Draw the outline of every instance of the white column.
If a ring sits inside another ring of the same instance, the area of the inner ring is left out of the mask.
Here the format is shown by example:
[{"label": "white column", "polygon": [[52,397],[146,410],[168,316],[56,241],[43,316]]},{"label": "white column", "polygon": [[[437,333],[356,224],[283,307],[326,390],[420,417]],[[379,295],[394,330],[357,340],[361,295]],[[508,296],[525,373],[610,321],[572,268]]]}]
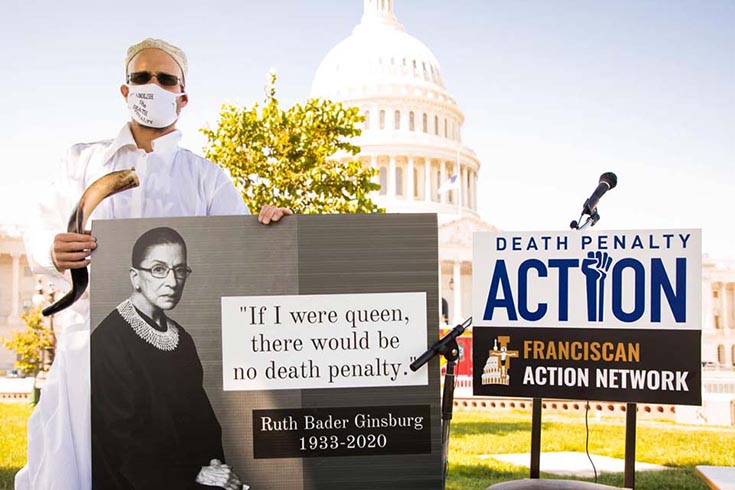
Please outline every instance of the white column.
[{"label": "white column", "polygon": [[431,162],[429,158],[425,158],[424,163],[425,161],[424,167],[425,171],[424,172],[425,196],[424,197],[425,202],[430,202],[431,200],[432,189],[431,182],[432,175],[431,166]]},{"label": "white column", "polygon": [[467,206],[472,209],[475,209],[474,200],[474,187],[473,189],[474,175],[475,175],[473,170],[468,168],[468,182],[467,191],[468,195]]},{"label": "white column", "polygon": [[407,162],[407,170],[406,183],[407,181],[406,190],[406,198],[410,200],[414,200],[414,188],[415,184],[414,179],[414,157],[408,157]]},{"label": "white column", "polygon": [[460,270],[461,262],[456,260],[453,265],[453,280],[454,284],[453,299],[453,322],[455,325],[460,323],[463,321],[461,309],[462,309],[461,280],[461,268]]},{"label": "white column", "polygon": [[396,198],[396,181],[395,177],[396,163],[395,156],[391,155],[389,158],[389,162],[388,179],[387,178],[388,185],[388,197],[392,198]]},{"label": "white column", "polygon": [[21,255],[17,253],[11,253],[12,261],[12,274],[11,297],[11,307],[10,314],[8,317],[8,323],[14,326],[23,324],[20,315],[20,261]]},{"label": "white column", "polygon": [[476,212],[477,210],[477,171],[473,169],[472,174],[472,207]]},{"label": "white column", "polygon": [[719,298],[720,296],[720,324],[723,331],[728,328],[729,324],[728,314],[727,307],[726,288],[726,284],[723,279],[720,283]]},{"label": "white column", "polygon": [[[440,181],[436,187],[441,187],[445,183],[447,179],[447,166],[446,161],[441,161],[440,168]],[[450,190],[439,195],[439,202],[444,203],[448,202],[448,197]]]},{"label": "white column", "polygon": [[11,254],[12,260],[12,287],[11,310],[11,315],[17,316],[20,313],[19,308],[20,280],[20,255],[15,253]]},{"label": "white column", "polygon": [[443,261],[439,260],[438,269],[438,313],[440,321],[440,326],[442,323],[442,293],[442,262]]},{"label": "white column", "polygon": [[733,302],[735,299],[730,295],[728,293],[727,283],[723,283],[723,295],[725,299],[723,305],[725,308],[725,312],[724,314],[727,319],[726,324],[727,329],[728,327],[728,334],[732,334],[732,329],[735,328],[735,318],[734,318],[731,310],[735,310],[733,307]]},{"label": "white column", "polygon": [[703,333],[714,331],[713,295],[713,286],[711,280],[704,277],[702,287],[702,327]]},{"label": "white column", "polygon": [[467,169],[460,164],[460,189],[458,195],[459,202],[460,207],[466,207],[468,202],[468,194],[467,190],[468,174]]},{"label": "white column", "polygon": [[463,205],[467,208],[471,208],[470,200],[471,196],[469,188],[470,187],[469,183],[470,183],[471,172],[469,167],[463,167],[465,178],[464,177],[463,198]]}]

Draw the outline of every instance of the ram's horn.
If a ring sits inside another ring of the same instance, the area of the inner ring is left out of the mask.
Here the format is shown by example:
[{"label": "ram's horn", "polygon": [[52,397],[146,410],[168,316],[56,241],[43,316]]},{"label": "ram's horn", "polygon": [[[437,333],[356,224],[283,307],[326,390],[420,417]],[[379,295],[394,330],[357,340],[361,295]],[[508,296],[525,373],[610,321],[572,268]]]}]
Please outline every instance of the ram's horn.
[{"label": "ram's horn", "polygon": [[[84,233],[87,220],[99,203],[106,198],[119,192],[139,186],[139,180],[133,168],[128,170],[116,171],[105,175],[90,185],[83,194],[69,220],[67,231],[73,233]],[[80,298],[88,286],[89,278],[87,266],[71,270],[72,282],[72,289],[63,297],[42,311],[43,316],[50,316],[70,306]]]}]

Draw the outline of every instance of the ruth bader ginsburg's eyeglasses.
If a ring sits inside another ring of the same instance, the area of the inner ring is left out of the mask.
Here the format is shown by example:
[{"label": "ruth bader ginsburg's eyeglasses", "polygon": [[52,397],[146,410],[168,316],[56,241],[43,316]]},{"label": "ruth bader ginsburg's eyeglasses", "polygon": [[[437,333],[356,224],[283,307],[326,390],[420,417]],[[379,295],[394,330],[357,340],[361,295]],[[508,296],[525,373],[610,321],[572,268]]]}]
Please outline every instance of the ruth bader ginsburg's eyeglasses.
[{"label": "ruth bader ginsburg's eyeglasses", "polygon": [[136,269],[148,272],[155,278],[162,279],[168,277],[170,271],[173,271],[176,279],[183,280],[187,278],[193,270],[187,266],[181,265],[171,268],[164,264],[155,264],[150,268],[136,267]]},{"label": "ruth bader ginsburg's eyeglasses", "polygon": [[127,82],[137,85],[148,84],[154,76],[162,86],[175,86],[180,84],[183,86],[181,78],[175,75],[163,72],[138,71],[140,72],[131,72],[128,76]]}]

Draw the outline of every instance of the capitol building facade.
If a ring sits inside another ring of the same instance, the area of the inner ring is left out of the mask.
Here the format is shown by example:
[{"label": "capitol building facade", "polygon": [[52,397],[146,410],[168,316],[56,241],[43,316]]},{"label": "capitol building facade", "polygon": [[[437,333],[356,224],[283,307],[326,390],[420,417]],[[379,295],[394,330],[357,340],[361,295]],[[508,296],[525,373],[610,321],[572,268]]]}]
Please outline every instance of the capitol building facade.
[{"label": "capitol building facade", "polygon": [[322,61],[314,77],[311,95],[342,102],[359,108],[365,119],[362,135],[354,143],[363,149],[358,157],[365,165],[377,169],[377,182],[382,187],[372,198],[389,212],[437,212],[439,225],[439,239],[441,318],[452,324],[462,322],[471,312],[471,240],[473,232],[496,230],[493,226],[480,220],[477,210],[477,179],[480,163],[475,153],[462,143],[461,132],[464,116],[444,84],[438,60],[423,43],[406,32],[394,15],[393,0],[364,0],[363,17],[350,36],[336,45]]}]

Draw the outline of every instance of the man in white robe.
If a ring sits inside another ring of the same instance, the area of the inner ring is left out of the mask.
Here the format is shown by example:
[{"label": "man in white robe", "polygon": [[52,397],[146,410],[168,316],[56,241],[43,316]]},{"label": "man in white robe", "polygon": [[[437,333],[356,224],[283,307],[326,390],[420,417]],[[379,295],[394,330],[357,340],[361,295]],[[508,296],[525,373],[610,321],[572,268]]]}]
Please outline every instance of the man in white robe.
[{"label": "man in white robe", "polygon": [[[140,187],[114,195],[101,203],[90,219],[200,216],[250,214],[228,176],[215,164],[178,146],[181,136],[176,127],[176,118],[189,101],[184,89],[187,65],[185,53],[172,45],[158,39],[147,39],[129,48],[126,60],[126,83],[119,88],[130,109],[131,121],[124,125],[115,139],[73,146],[68,152],[58,175],[40,206],[25,238],[28,256],[34,273],[46,275],[62,291],[70,288],[69,269],[87,266],[97,242],[90,234],[64,233],[70,215],[83,191],[98,178],[110,172],[134,167],[140,179]],[[15,490],[88,490],[91,486],[90,384],[89,359],[89,302],[86,292],[82,299],[55,317],[55,325],[59,328],[56,357],[46,380],[40,400],[28,423],[28,462],[15,478]],[[292,213],[287,209],[264,205],[258,219],[265,224]]]}]

